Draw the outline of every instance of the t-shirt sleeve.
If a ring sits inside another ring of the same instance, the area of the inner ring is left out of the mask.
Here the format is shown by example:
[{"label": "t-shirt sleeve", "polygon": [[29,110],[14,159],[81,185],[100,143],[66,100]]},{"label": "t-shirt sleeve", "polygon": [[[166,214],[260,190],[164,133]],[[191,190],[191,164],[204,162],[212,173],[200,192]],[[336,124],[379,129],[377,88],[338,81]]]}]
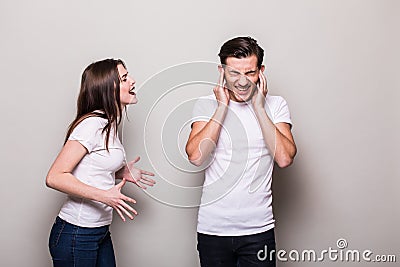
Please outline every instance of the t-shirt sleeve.
[{"label": "t-shirt sleeve", "polygon": [[292,125],[292,122],[290,113],[288,105],[286,101],[283,97],[278,96],[275,98],[274,105],[273,120],[274,124],[280,123],[283,122]]},{"label": "t-shirt sleeve", "polygon": [[88,151],[89,153],[95,150],[99,145],[99,136],[103,136],[101,134],[102,129],[100,124],[98,120],[94,117],[90,117],[85,119],[76,126],[69,137],[68,140],[75,140],[82,144]]},{"label": "t-shirt sleeve", "polygon": [[191,120],[191,124],[197,121],[209,121],[213,115],[215,111],[216,107],[216,102],[212,98],[206,97],[200,97],[196,102],[193,109]]}]

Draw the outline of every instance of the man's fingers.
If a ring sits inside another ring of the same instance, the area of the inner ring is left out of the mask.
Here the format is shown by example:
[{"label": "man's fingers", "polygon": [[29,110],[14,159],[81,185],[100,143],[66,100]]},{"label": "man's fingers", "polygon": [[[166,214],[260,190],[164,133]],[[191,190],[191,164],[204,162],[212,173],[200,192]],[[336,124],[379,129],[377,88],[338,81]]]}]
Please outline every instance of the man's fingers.
[{"label": "man's fingers", "polygon": [[219,83],[217,84],[221,87],[223,87],[224,83],[223,85],[224,79],[224,69],[221,65],[220,72]]},{"label": "man's fingers", "polygon": [[268,89],[267,88],[267,80],[265,75],[261,72],[260,74],[261,78],[262,82],[263,80],[263,85],[262,87],[264,95],[265,95]]},{"label": "man's fingers", "polygon": [[264,75],[260,72],[259,77],[259,88],[258,88],[260,93],[261,93],[265,96],[266,91],[265,84],[265,79]]}]

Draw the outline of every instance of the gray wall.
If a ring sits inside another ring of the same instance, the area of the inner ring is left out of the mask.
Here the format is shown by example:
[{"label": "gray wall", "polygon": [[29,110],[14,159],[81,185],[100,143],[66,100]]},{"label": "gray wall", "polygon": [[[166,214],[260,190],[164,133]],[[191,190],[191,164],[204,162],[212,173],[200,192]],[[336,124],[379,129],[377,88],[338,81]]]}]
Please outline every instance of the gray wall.
[{"label": "gray wall", "polygon": [[[198,267],[195,233],[198,193],[202,175],[189,166],[175,145],[183,142],[188,129],[184,124],[193,97],[212,92],[212,87],[199,83],[179,89],[173,101],[156,100],[164,93],[175,94],[167,90],[182,83],[181,76],[190,78],[193,69],[175,66],[184,62],[201,61],[216,62],[219,48],[224,41],[237,35],[250,35],[256,38],[266,51],[266,71],[269,81],[270,93],[285,96],[291,109],[298,152],[294,165],[288,169],[275,171],[274,180],[274,209],[277,223],[276,230],[278,248],[286,251],[312,249],[319,252],[330,247],[337,250],[336,241],[341,237],[348,241],[348,249],[371,250],[374,254],[395,254],[400,262],[399,207],[399,116],[399,20],[400,2],[395,0],[335,0],[252,1],[126,1],[17,1],[1,0],[0,5],[0,67],[2,100],[1,163],[3,183],[0,190],[2,208],[1,225],[0,260],[2,266],[51,266],[47,245],[48,232],[63,199],[63,194],[46,188],[44,182],[47,171],[61,147],[67,126],[74,116],[77,93],[82,69],[93,61],[107,57],[124,58],[139,87],[139,105],[129,108],[130,121],[124,124],[123,137],[129,159],[138,154],[143,156],[139,166],[156,171],[158,186],[145,193],[128,184],[123,191],[137,199],[136,207],[140,214],[133,222],[124,223],[116,216],[111,228],[119,266],[172,267]],[[205,66],[206,82],[217,81],[218,72],[205,63],[197,63],[195,69]],[[365,262],[349,263],[325,259],[325,266],[367,266]],[[295,262],[290,260],[277,266],[320,266],[321,262]],[[173,125],[178,121],[184,126],[178,140]],[[368,266],[396,266],[394,263],[368,263]],[[173,142],[163,151],[160,146],[166,140]],[[163,74],[167,74],[169,84],[164,86]],[[168,115],[175,106],[181,109],[172,115]]]}]

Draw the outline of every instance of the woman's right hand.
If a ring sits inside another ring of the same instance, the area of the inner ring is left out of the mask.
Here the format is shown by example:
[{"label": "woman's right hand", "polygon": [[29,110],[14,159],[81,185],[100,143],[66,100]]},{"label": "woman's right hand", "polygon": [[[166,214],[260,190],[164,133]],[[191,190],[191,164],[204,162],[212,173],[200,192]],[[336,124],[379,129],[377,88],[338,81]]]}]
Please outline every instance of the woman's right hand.
[{"label": "woman's right hand", "polygon": [[[118,214],[125,223],[126,220],[124,216],[124,215],[128,216],[132,221],[137,214],[137,211],[127,204],[126,202],[129,202],[135,204],[136,202],[135,200],[121,193],[121,188],[125,185],[126,181],[125,179],[122,179],[122,181],[113,187],[108,190],[106,190],[105,198],[102,202],[109,206],[111,206]],[[131,214],[133,213],[134,215]]]}]

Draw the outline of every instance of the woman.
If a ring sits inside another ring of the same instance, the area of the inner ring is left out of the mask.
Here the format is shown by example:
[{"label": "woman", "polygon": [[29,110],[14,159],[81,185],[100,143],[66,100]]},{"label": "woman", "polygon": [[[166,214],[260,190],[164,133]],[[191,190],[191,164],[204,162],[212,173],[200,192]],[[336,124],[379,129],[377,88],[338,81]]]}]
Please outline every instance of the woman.
[{"label": "woman", "polygon": [[[77,103],[77,116],[70,126],[67,133],[64,146],[51,167],[46,178],[46,186],[68,194],[68,196],[57,217],[51,231],[49,241],[49,247],[54,266],[115,266],[115,258],[109,229],[112,219],[113,208],[124,222],[126,216],[132,220],[137,213],[128,203],[136,203],[135,200],[121,193],[121,189],[127,181],[133,182],[144,190],[146,185],[153,186],[155,181],[146,176],[154,176],[154,174],[134,167],[139,157],[127,164],[125,160],[125,152],[117,134],[117,129],[122,117],[122,113],[128,104],[137,104],[137,99],[134,90],[135,81],[129,76],[124,63],[120,60],[108,59],[90,64],[83,72],[80,91]],[[119,184],[115,185],[115,179],[123,179]]]}]

